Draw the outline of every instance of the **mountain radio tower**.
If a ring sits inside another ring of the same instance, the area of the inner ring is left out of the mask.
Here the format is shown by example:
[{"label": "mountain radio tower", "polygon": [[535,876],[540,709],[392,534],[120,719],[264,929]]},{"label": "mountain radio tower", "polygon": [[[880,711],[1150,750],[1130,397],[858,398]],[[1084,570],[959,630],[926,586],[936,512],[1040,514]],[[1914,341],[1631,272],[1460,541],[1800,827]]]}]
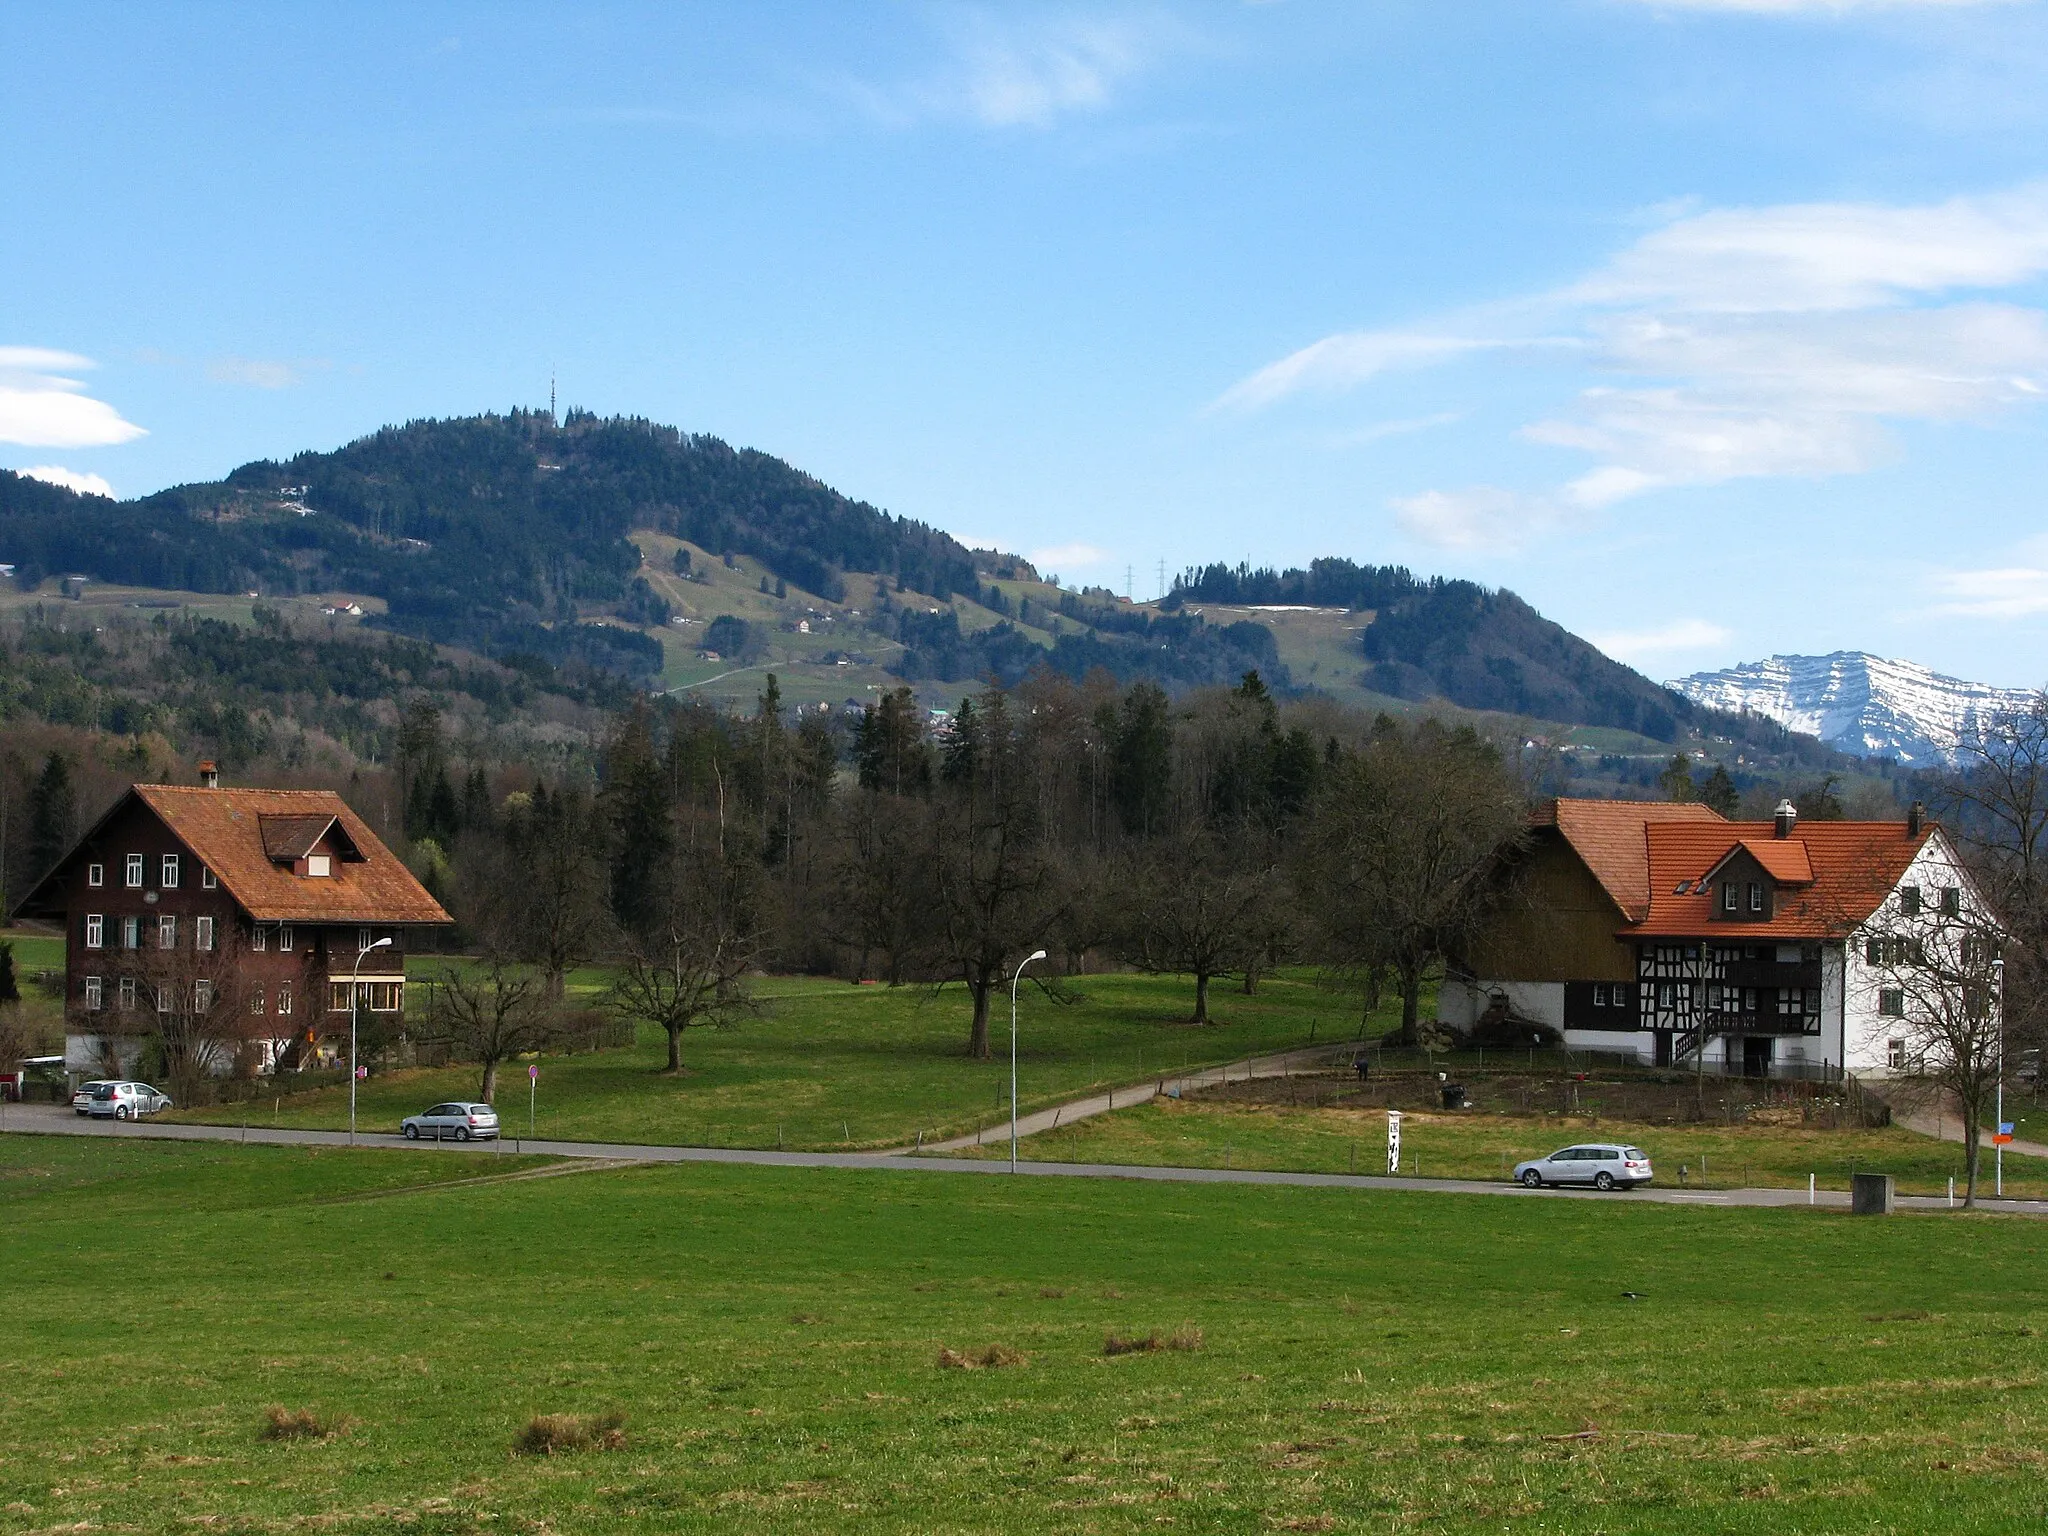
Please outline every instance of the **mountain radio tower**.
[{"label": "mountain radio tower", "polygon": [[550,387],[550,411],[551,425],[559,425],[556,407],[556,378],[554,372],[551,368]]}]

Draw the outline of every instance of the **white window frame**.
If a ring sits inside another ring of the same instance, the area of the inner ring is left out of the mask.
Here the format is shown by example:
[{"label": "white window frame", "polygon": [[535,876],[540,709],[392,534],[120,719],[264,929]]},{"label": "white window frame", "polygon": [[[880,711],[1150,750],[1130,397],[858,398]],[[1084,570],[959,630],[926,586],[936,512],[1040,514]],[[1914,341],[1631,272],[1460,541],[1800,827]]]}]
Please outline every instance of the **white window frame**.
[{"label": "white window frame", "polygon": [[176,950],[178,943],[178,919],[176,914],[165,913],[158,916],[157,935],[157,949],[162,950]]},{"label": "white window frame", "polygon": [[250,992],[250,1005],[249,1012],[253,1015],[261,1015],[265,1013],[265,992],[261,984],[252,985]]},{"label": "white window frame", "polygon": [[102,1011],[104,1004],[104,983],[102,977],[95,975],[87,975],[83,981],[84,1007],[88,1012]]},{"label": "white window frame", "polygon": [[133,1011],[137,1003],[137,980],[131,976],[119,977],[117,988],[117,996],[118,1006],[121,1011]]},{"label": "white window frame", "polygon": [[161,856],[160,873],[160,886],[164,889],[176,889],[180,887],[181,875],[181,864],[179,854],[165,854]]},{"label": "white window frame", "polygon": [[276,1011],[280,1016],[289,1016],[293,1011],[293,1002],[291,986],[290,982],[282,982],[278,985]]},{"label": "white window frame", "polygon": [[260,922],[252,925],[250,936],[250,947],[253,952],[268,952],[268,932]]},{"label": "white window frame", "polygon": [[84,947],[89,950],[102,950],[105,946],[105,919],[103,914],[92,913],[85,916],[84,923]]},{"label": "white window frame", "polygon": [[293,926],[285,925],[280,928],[280,952],[293,952],[295,948]]},{"label": "white window frame", "polygon": [[203,952],[210,952],[215,948],[216,936],[216,919],[210,915],[200,915],[195,918],[194,940],[196,949]]},{"label": "white window frame", "polygon": [[131,889],[140,889],[143,885],[145,866],[144,854],[138,853],[130,853],[125,856],[124,865],[124,887]]},{"label": "white window frame", "polygon": [[210,980],[201,978],[194,982],[193,1008],[195,1013],[206,1013],[210,1011],[215,1000],[214,983]]},{"label": "white window frame", "polygon": [[331,856],[326,854],[308,854],[306,860],[306,874],[308,878],[331,878]]},{"label": "white window frame", "polygon": [[87,864],[87,884],[89,888],[103,888],[105,884],[105,864],[100,862],[92,862]]},{"label": "white window frame", "polygon": [[211,868],[201,865],[201,888],[207,890],[217,889],[218,885],[217,877]]},{"label": "white window frame", "polygon": [[1907,1041],[1902,1038],[1891,1038],[1886,1041],[1887,1069],[1891,1071],[1905,1071],[1907,1064]]},{"label": "white window frame", "polygon": [[122,949],[134,951],[141,949],[141,939],[140,916],[128,915],[121,918]]}]

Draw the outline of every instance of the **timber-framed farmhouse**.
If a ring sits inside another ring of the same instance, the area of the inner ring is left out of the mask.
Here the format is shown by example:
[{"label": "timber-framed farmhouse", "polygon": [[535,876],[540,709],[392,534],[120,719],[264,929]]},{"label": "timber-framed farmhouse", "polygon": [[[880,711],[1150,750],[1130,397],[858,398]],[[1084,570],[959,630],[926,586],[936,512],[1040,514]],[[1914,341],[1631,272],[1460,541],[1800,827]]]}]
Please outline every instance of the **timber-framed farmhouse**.
[{"label": "timber-framed farmhouse", "polygon": [[1994,932],[1995,922],[1944,832],[1917,807],[1898,822],[1801,822],[1788,803],[1766,822],[1730,822],[1701,805],[1558,799],[1536,816],[1531,849],[1518,865],[1513,896],[1450,967],[1439,1012],[1448,1024],[1470,1029],[1490,1013],[1557,1029],[1570,1048],[1628,1055],[1650,1066],[1696,1065],[1742,1075],[1824,1078],[1898,1070],[1907,1045],[1885,1033],[1899,1002],[1891,982],[1895,960],[1949,928]]}]

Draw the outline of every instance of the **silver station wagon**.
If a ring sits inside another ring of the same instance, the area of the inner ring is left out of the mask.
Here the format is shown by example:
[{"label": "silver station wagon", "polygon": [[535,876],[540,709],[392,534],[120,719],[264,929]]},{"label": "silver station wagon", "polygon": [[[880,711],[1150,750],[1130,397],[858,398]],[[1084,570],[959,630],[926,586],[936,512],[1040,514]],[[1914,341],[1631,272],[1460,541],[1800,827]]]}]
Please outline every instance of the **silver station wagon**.
[{"label": "silver station wagon", "polygon": [[1648,1153],[1639,1148],[1620,1144],[1589,1143],[1564,1148],[1543,1158],[1517,1163],[1512,1176],[1529,1189],[1551,1185],[1587,1185],[1601,1190],[1628,1189],[1652,1181],[1652,1168]]},{"label": "silver station wagon", "polygon": [[499,1118],[490,1103],[452,1101],[438,1104],[416,1115],[406,1117],[401,1123],[401,1130],[406,1139],[421,1139],[467,1141],[474,1139],[496,1139],[499,1133]]}]

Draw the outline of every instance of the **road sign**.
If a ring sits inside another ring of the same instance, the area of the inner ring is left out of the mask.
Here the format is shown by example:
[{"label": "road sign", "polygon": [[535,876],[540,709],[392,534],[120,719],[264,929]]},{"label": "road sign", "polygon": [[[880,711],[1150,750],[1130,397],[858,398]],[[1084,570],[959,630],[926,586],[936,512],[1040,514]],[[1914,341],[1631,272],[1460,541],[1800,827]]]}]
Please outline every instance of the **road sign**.
[{"label": "road sign", "polygon": [[537,1081],[539,1073],[537,1064],[529,1066],[529,1075],[530,1081]]},{"label": "road sign", "polygon": [[359,1065],[356,1069],[355,1076],[358,1081],[366,1080],[369,1075],[369,1070],[367,1066]]},{"label": "road sign", "polygon": [[1402,1116],[1400,1112],[1388,1111],[1387,1152],[1388,1175],[1398,1174],[1399,1170],[1401,1141],[1401,1126]]},{"label": "road sign", "polygon": [[1993,1138],[1995,1144],[2002,1145],[2011,1143],[2014,1139],[2015,1123],[2005,1122],[2000,1122]]}]

